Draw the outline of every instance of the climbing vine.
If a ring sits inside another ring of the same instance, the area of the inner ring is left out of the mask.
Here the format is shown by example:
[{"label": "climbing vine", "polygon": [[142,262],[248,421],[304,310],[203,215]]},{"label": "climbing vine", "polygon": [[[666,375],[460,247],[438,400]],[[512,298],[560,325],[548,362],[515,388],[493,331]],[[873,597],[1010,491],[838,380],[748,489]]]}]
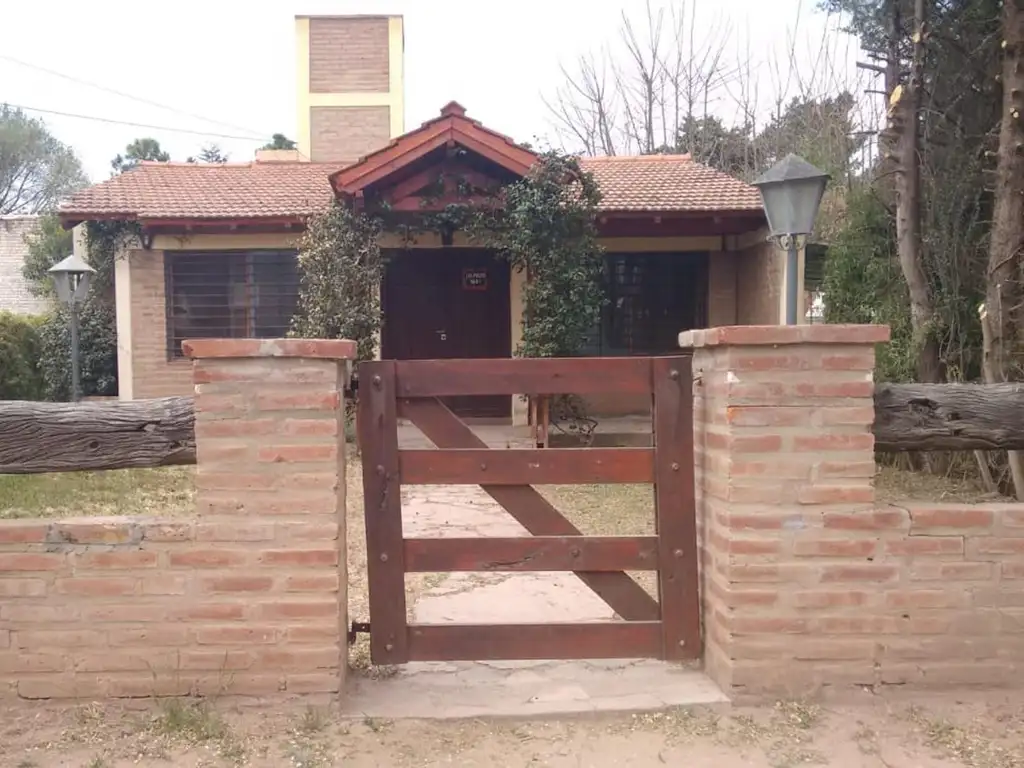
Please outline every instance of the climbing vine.
[{"label": "climbing vine", "polygon": [[[577,158],[547,151],[524,179],[506,187],[502,196],[503,206],[480,217],[481,238],[509,260],[512,268],[526,275],[523,299],[522,339],[515,354],[525,357],[568,357],[580,354],[599,320],[606,299],[603,285],[604,255],[597,238],[596,217],[601,191],[591,175],[582,171]],[[551,426],[588,444],[598,423],[588,415],[585,402],[577,395],[563,394],[550,399],[549,417]]]},{"label": "climbing vine", "polygon": [[292,322],[292,335],[310,338],[346,338],[356,340],[358,360],[372,360],[381,325],[380,290],[383,267],[378,239],[381,231],[379,220],[353,211],[346,205],[337,202],[309,218],[306,230],[299,244],[299,262],[301,279],[297,312]]},{"label": "climbing vine", "polygon": [[580,354],[598,320],[606,298],[603,286],[603,251],[597,240],[596,216],[600,195],[597,183],[590,174],[582,171],[577,158],[547,151],[524,179],[505,187],[502,206],[482,216],[477,226],[482,230],[479,236],[508,260],[514,269],[527,275],[525,288],[522,341],[515,354],[526,357],[562,357]]},{"label": "climbing vine", "polygon": [[[413,213],[392,211],[386,204],[368,201],[368,212],[356,212],[339,201],[309,219],[300,247],[301,284],[298,308],[290,330],[296,336],[353,339],[358,343],[358,360],[372,360],[381,326],[380,286],[384,269],[378,239],[382,232],[395,232],[411,240],[417,233],[436,232],[448,243],[458,230],[491,249],[525,275],[523,333],[516,354],[527,358],[579,355],[599,319],[604,300],[603,253],[597,241],[596,210],[601,196],[594,178],[582,171],[576,158],[548,151],[526,177],[499,190],[474,190],[462,179],[446,179],[443,173],[423,195],[425,211]],[[587,418],[580,399],[563,395],[552,403],[552,422],[570,422],[569,430],[589,434],[596,423]],[[444,196],[446,187],[456,200],[437,210],[428,203]]]}]

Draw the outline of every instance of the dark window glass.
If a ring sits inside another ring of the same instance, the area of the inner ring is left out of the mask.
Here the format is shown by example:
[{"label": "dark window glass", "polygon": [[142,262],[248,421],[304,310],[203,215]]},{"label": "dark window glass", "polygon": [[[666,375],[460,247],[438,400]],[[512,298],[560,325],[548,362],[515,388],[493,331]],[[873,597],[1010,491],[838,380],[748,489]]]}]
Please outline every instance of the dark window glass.
[{"label": "dark window glass", "polygon": [[296,251],[261,251],[243,252],[165,252],[168,352],[171,357],[182,357],[181,342],[189,338],[272,338],[286,336],[297,305],[299,280]]}]

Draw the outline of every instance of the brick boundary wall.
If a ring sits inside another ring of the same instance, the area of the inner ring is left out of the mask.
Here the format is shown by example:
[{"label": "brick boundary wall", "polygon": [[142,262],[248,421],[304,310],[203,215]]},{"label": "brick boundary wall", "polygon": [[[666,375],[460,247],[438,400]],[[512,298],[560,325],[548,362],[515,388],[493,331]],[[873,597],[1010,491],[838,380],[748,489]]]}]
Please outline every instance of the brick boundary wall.
[{"label": "brick boundary wall", "polygon": [[792,696],[855,685],[948,686],[1020,682],[1024,667],[1024,504],[876,504],[874,499],[873,400],[874,345],[888,339],[888,328],[869,326],[802,326],[794,327],[728,327],[680,334],[680,345],[694,351],[695,428],[705,665],[710,676],[732,697]]},{"label": "brick boundary wall", "polygon": [[215,695],[336,694],[342,690],[347,666],[343,398],[347,361],[355,356],[355,344],[347,341],[263,340],[186,342],[186,352],[195,358],[197,459],[196,480],[197,516],[193,519],[111,518],[0,521],[0,699],[139,697],[190,694]]}]

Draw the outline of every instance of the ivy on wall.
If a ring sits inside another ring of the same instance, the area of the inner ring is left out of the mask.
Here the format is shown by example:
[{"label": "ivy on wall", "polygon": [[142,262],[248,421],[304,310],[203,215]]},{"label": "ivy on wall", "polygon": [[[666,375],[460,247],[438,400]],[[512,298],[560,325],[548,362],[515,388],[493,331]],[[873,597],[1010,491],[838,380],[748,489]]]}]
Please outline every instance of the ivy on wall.
[{"label": "ivy on wall", "polygon": [[[380,288],[384,269],[378,239],[382,231],[395,232],[409,240],[418,233],[435,232],[448,242],[456,231],[464,231],[472,240],[494,249],[498,257],[507,259],[513,269],[525,275],[522,339],[514,354],[525,357],[566,357],[579,354],[599,320],[605,297],[603,286],[604,255],[597,238],[596,217],[600,193],[593,176],[582,171],[577,158],[547,151],[524,178],[499,189],[482,203],[469,201],[473,193],[469,184],[456,180],[458,202],[451,202],[438,211],[396,214],[383,204],[358,213],[339,201],[307,220],[307,229],[299,245],[301,284],[297,313],[292,322],[291,334],[309,338],[349,338],[358,343],[358,360],[372,360],[381,328]],[[551,400],[551,425],[587,440],[596,426],[579,397],[564,395]],[[433,189],[426,192],[424,202],[439,198],[446,185],[442,175]]]},{"label": "ivy on wall", "polygon": [[577,158],[554,152],[545,152],[526,177],[506,187],[502,194],[503,204],[493,211],[483,214],[476,224],[477,236],[509,261],[513,269],[526,274],[522,340],[515,354],[526,357],[552,357],[573,356],[580,352],[598,321],[606,298],[602,285],[604,265],[603,251],[597,240],[596,217],[600,194],[597,184],[590,174],[582,171]]},{"label": "ivy on wall", "polygon": [[299,263],[301,279],[297,312],[292,321],[292,335],[308,338],[346,338],[357,341],[357,360],[372,360],[381,327],[380,290],[383,266],[379,244],[380,220],[354,212],[346,205],[336,202],[308,219],[306,230],[299,244]]}]

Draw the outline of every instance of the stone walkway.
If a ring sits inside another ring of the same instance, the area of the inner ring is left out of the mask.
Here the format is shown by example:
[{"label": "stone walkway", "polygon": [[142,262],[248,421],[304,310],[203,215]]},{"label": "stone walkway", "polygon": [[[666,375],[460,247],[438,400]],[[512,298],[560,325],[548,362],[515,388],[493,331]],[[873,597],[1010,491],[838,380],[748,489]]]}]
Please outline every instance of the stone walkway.
[{"label": "stone walkway", "polygon": [[[726,701],[720,690],[695,668],[649,660],[604,660],[596,661],[516,661],[412,663],[403,666],[395,677],[379,680],[356,679],[344,708],[351,713],[372,717],[445,718],[643,710]],[[413,621],[420,623],[522,623],[612,621],[613,611],[572,573],[455,573],[445,575],[440,583],[421,594],[410,610]],[[526,530],[477,486],[417,486],[403,489],[403,524],[405,537],[529,536]],[[497,428],[479,428],[474,430],[493,447],[506,447],[508,431]],[[401,438],[402,447],[433,447],[420,435],[407,432]]]}]

